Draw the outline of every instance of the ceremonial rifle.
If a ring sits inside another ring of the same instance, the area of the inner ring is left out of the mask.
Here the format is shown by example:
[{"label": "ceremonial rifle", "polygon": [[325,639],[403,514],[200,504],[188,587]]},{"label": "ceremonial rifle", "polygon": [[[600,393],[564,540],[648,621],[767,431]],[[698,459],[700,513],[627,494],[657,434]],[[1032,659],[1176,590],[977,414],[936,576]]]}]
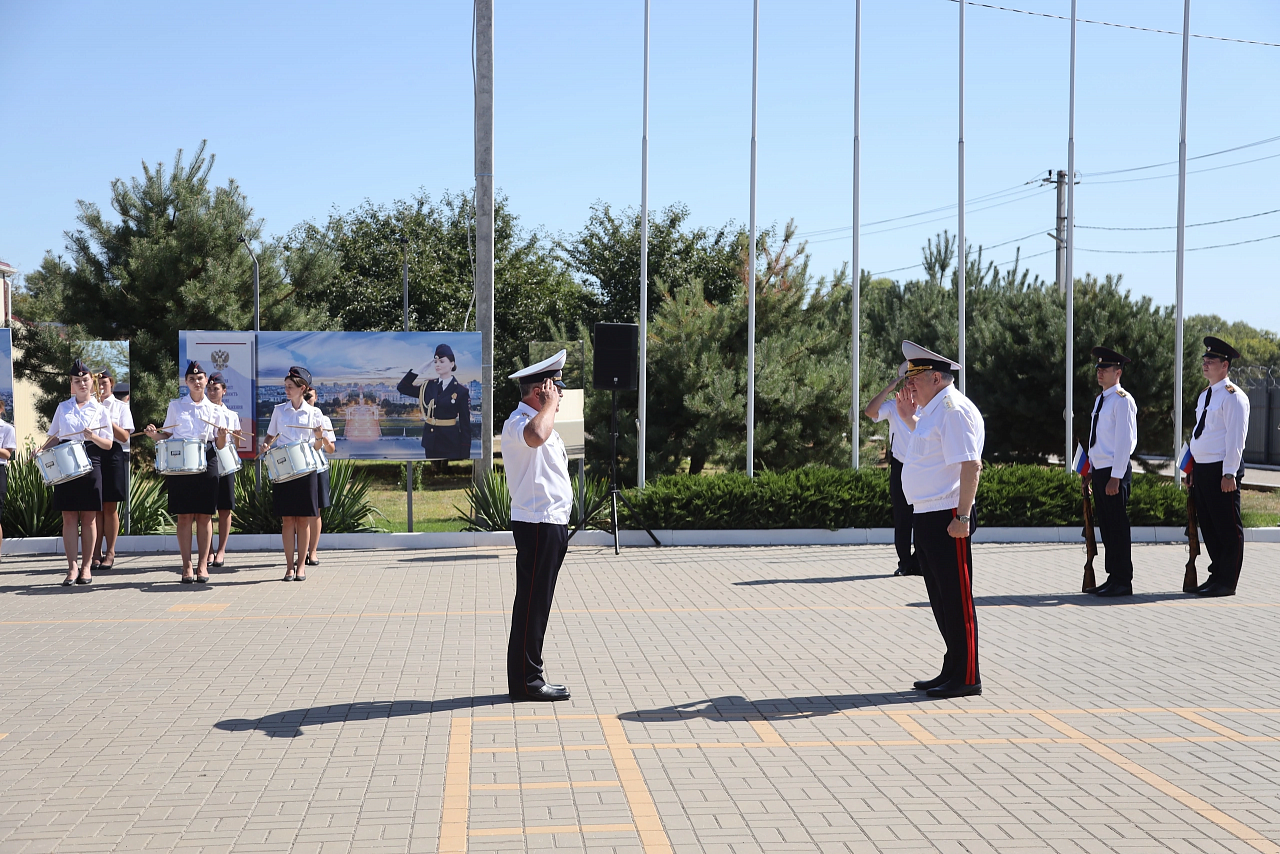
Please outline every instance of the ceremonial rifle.
[{"label": "ceremonial rifle", "polygon": [[1082,592],[1088,593],[1097,586],[1093,564],[1098,552],[1094,526],[1093,510],[1091,504],[1089,484],[1089,479],[1086,474],[1082,479],[1082,495],[1084,527],[1083,532],[1086,542],[1086,560],[1082,585]]},{"label": "ceremonial rifle", "polygon": [[1187,514],[1188,558],[1183,583],[1183,593],[1196,593],[1198,586],[1198,576],[1196,566],[1196,560],[1201,551],[1199,539],[1197,511],[1193,489],[1188,485],[1187,494]]}]

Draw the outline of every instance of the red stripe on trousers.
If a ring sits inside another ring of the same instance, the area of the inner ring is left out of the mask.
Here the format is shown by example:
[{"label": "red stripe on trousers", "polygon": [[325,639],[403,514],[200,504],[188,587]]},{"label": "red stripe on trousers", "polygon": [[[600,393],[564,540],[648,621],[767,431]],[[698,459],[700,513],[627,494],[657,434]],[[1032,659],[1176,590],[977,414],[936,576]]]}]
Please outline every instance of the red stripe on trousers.
[{"label": "red stripe on trousers", "polygon": [[[968,538],[955,539],[964,613],[967,653],[965,684],[971,685],[976,683],[976,641],[971,588],[965,546]],[[957,511],[952,511],[954,516]]]}]

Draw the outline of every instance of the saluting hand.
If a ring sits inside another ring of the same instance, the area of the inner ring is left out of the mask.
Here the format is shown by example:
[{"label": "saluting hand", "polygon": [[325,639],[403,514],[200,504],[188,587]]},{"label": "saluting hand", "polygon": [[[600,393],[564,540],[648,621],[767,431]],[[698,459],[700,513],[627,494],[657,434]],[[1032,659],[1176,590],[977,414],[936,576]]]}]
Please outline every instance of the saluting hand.
[{"label": "saluting hand", "polygon": [[915,414],[915,407],[913,395],[905,386],[897,392],[895,396],[895,402],[896,408],[900,417],[909,424],[911,424]]},{"label": "saluting hand", "polygon": [[552,379],[548,378],[543,381],[540,391],[544,408],[549,407],[552,412],[558,412],[558,408],[560,400],[560,391]]}]

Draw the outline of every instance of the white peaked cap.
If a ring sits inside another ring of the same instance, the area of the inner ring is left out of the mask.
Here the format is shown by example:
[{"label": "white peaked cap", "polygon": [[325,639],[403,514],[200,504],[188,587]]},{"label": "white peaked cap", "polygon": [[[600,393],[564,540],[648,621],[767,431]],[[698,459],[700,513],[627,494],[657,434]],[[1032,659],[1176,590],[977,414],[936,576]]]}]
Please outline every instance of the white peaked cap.
[{"label": "white peaked cap", "polygon": [[904,356],[910,364],[908,368],[918,368],[922,370],[942,370],[953,371],[960,370],[961,366],[945,356],[940,355],[908,340],[903,340],[901,349]]},{"label": "white peaked cap", "polygon": [[909,361],[903,361],[898,367],[897,375],[900,380],[905,377],[909,368]]},{"label": "white peaked cap", "polygon": [[567,350],[563,349],[554,355],[535,364],[509,375],[510,379],[519,379],[544,374],[549,378],[561,372],[567,359]]}]

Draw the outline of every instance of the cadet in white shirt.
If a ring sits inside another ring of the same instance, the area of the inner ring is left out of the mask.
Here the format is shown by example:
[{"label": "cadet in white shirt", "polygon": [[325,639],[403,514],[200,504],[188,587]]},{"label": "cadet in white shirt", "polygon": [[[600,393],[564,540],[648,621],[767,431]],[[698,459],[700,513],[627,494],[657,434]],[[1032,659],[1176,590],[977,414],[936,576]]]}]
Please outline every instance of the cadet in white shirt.
[{"label": "cadet in white shirt", "polygon": [[1210,336],[1203,339],[1206,351],[1202,359],[1202,372],[1211,385],[1199,397],[1196,409],[1196,422],[1190,443],[1194,466],[1187,479],[1194,492],[1199,526],[1211,561],[1208,580],[1197,589],[1198,595],[1213,597],[1234,595],[1242,568],[1244,541],[1239,484],[1243,477],[1243,454],[1249,421],[1250,405],[1247,394],[1231,383],[1228,377],[1231,362],[1241,359],[1239,352],[1223,340]]},{"label": "cadet in white shirt", "polygon": [[[92,583],[92,556],[96,541],[102,501],[102,480],[101,453],[112,445],[107,411],[91,394],[92,374],[80,359],[76,359],[69,373],[72,397],[58,405],[48,431],[48,439],[40,450],[45,450],[68,440],[83,441],[91,469],[88,473],[54,486],[54,508],[62,513],[64,550],[68,563],[68,574],[61,586]],[[77,552],[80,557],[77,567]]]},{"label": "cadet in white shirt", "polygon": [[[182,563],[181,583],[207,583],[212,540],[212,518],[217,508],[218,468],[216,448],[225,447],[227,432],[220,419],[220,410],[205,394],[208,376],[198,361],[190,361],[183,376],[190,395],[170,400],[163,424],[170,429],[163,431],[150,424],[144,430],[153,440],[164,439],[195,440],[203,445],[206,467],[203,472],[166,474],[168,509],[176,518],[176,531]],[[192,571],[191,536],[194,527],[198,551],[194,575]]]},{"label": "cadet in white shirt", "polygon": [[[235,472],[225,472],[220,469],[218,475],[218,484],[216,502],[216,510],[218,518],[217,531],[218,543],[209,564],[213,568],[222,568],[225,564],[228,539],[231,531],[231,519],[235,504]],[[218,410],[217,424],[231,431],[238,431],[240,425],[239,418],[223,401],[226,390],[226,380],[220,372],[215,371],[209,377],[205,392],[210,401]],[[234,439],[227,440],[235,447]]]},{"label": "cadet in white shirt", "polygon": [[[4,399],[0,397],[0,519],[3,518],[4,505],[7,492],[9,463],[17,451],[16,432],[14,426],[4,419],[6,404]],[[0,526],[0,552],[3,547],[3,528]]]},{"label": "cadet in white shirt", "polygon": [[[306,475],[273,485],[273,508],[282,519],[282,537],[287,566],[283,581],[305,581],[307,576],[303,567],[313,530],[319,530],[319,497],[317,471],[311,471]],[[278,439],[282,444],[297,443],[311,443],[323,436],[322,414],[304,400],[304,395],[313,385],[312,375],[305,367],[291,366],[283,382],[288,401],[274,407],[263,449],[264,454]]]},{"label": "cadet in white shirt", "polygon": [[[911,431],[898,413],[896,399],[891,399],[891,395],[906,376],[908,363],[904,361],[898,368],[898,376],[868,403],[863,413],[874,422],[887,420],[890,448],[890,493],[895,533],[894,539],[898,562],[894,576],[921,575],[918,557],[912,553],[912,533],[913,511],[903,494],[901,477],[902,467]],[[897,392],[898,397],[905,397],[914,410],[909,391],[904,388]]]},{"label": "cadet in white shirt", "polygon": [[[321,413],[320,417],[322,429],[321,434],[313,441],[313,447],[327,457],[336,451],[336,437],[331,418]],[[311,531],[305,563],[306,566],[318,566],[319,562],[317,557],[318,545],[323,525],[323,515],[316,516],[316,522]],[[318,502],[320,510],[331,506],[330,485],[330,472],[327,464],[317,475]],[[309,405],[318,408],[318,395],[313,387],[305,393],[304,398]]]},{"label": "cadet in white shirt", "polygon": [[565,686],[546,683],[542,651],[557,578],[567,549],[569,521],[573,498],[566,447],[553,426],[564,384],[560,379],[567,354],[563,349],[554,356],[509,376],[520,383],[521,402],[505,422],[502,432],[502,451],[511,499],[511,522],[516,548],[516,594],[513,606],[507,661],[509,695],[512,702],[565,700],[571,695]]},{"label": "cadet in white shirt", "polygon": [[1094,347],[1091,354],[1097,359],[1096,378],[1103,391],[1096,399],[1091,419],[1088,452],[1092,490],[1103,540],[1107,580],[1090,592],[1104,597],[1131,596],[1133,572],[1130,523],[1127,512],[1132,480],[1131,457],[1137,442],[1137,405],[1132,396],[1119,385],[1124,366],[1133,360],[1105,347]]},{"label": "cadet in white shirt", "polygon": [[113,442],[111,448],[101,454],[103,487],[101,524],[92,564],[93,571],[112,568],[115,560],[115,549],[120,527],[119,503],[128,500],[130,435],[135,428],[129,405],[114,396],[115,380],[108,367],[97,375],[99,401],[107,411],[111,426]]},{"label": "cadet in white shirt", "polygon": [[954,373],[960,369],[959,364],[906,340],[901,347],[909,363],[907,386],[913,400],[898,400],[898,412],[912,431],[901,476],[905,498],[914,506],[913,535],[933,612],[947,649],[940,675],[932,679],[916,681],[915,686],[933,697],[956,697],[981,694],[976,616],[972,595],[971,513],[978,486],[985,435],[984,420],[975,406],[954,385]]}]

